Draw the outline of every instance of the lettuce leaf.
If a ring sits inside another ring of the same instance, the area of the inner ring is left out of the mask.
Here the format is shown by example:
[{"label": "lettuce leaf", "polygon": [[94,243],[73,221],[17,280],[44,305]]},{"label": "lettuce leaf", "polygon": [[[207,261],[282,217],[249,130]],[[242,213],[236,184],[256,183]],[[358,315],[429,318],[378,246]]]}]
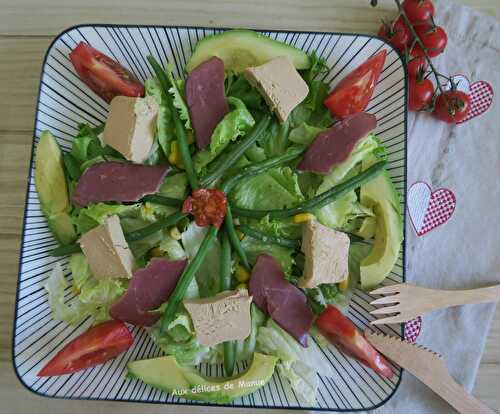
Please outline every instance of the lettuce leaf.
[{"label": "lettuce leaf", "polygon": [[227,97],[228,102],[233,109],[221,120],[213,132],[212,135],[209,148],[198,152],[194,158],[194,165],[197,172],[199,172],[220,154],[221,154],[231,141],[235,141],[238,137],[243,136],[250,130],[255,123],[254,118],[240,99],[233,97]]},{"label": "lettuce leaf", "polygon": [[[334,228],[344,228],[349,220],[361,216],[373,215],[373,212],[363,207],[357,200],[356,192],[352,191],[339,199],[320,209],[315,212],[318,219],[322,224]],[[346,160],[333,169],[329,174],[324,177],[322,182],[316,193],[320,194],[343,182],[344,180],[357,173],[356,166],[362,161],[364,157],[373,152],[379,145],[378,141],[373,134],[370,134],[358,143],[347,160]]]},{"label": "lettuce leaf", "polygon": [[90,161],[102,162],[110,157],[117,160],[125,160],[123,156],[120,153],[109,146],[103,144],[100,137],[104,129],[104,125],[93,127],[85,123],[78,124],[78,132],[73,142],[72,147],[70,152],[73,168],[68,169],[73,179],[77,179],[80,177],[75,177],[76,171],[76,167],[80,167],[80,174],[93,163],[96,163]]},{"label": "lettuce leaf", "polygon": [[[213,296],[219,292],[220,253],[220,244],[218,240],[215,240],[208,250],[208,252],[195,277],[198,284],[200,296],[205,297]],[[189,260],[192,260],[198,251],[208,230],[208,227],[201,227],[192,222],[182,234],[182,244]]]},{"label": "lettuce leaf", "polygon": [[245,339],[236,341],[236,345],[235,356],[236,361],[246,360],[250,359],[254,352],[256,347],[258,329],[265,323],[267,318],[264,313],[260,311],[253,302],[250,309],[251,313],[251,332],[249,336]]},{"label": "lettuce leaf", "polygon": [[275,236],[296,240],[302,237],[302,225],[294,223],[292,218],[270,220],[268,215],[260,219],[249,219],[239,218],[245,224],[261,232]]},{"label": "lettuce leaf", "polygon": [[113,205],[102,203],[98,203],[96,204],[92,204],[87,207],[75,210],[75,214],[73,217],[73,221],[79,234],[82,234],[103,223],[107,217],[115,214],[119,215],[136,214],[140,208],[140,204],[124,205],[119,204]]},{"label": "lettuce leaf", "polygon": [[287,276],[291,272],[294,261],[293,254],[294,256],[294,249],[268,243],[247,236],[243,238],[242,243],[243,248],[247,254],[249,260],[252,265],[256,262],[257,258],[260,254],[267,254],[272,256],[279,262],[283,271]]},{"label": "lettuce leaf", "polygon": [[145,80],[145,89],[146,95],[154,97],[159,106],[159,112],[157,118],[157,127],[156,132],[157,142],[162,149],[166,158],[170,153],[170,144],[175,139],[174,126],[171,112],[166,102],[165,98],[158,81],[154,78],[150,78]]},{"label": "lettuce leaf", "polygon": [[241,208],[258,209],[275,209],[292,207],[305,200],[298,185],[297,175],[289,167],[282,167],[276,168],[267,172],[248,179],[242,180],[231,193],[230,198],[233,203]]},{"label": "lettuce leaf", "polygon": [[184,80],[180,79],[178,80],[174,79],[173,74],[173,65],[169,64],[166,68],[166,74],[168,79],[172,86],[168,89],[173,98],[173,105],[179,112],[180,119],[183,120],[187,129],[192,129],[191,124],[188,107],[185,102],[183,94],[184,88]]},{"label": "lettuce leaf", "polygon": [[297,144],[306,145],[311,144],[316,137],[320,132],[324,131],[324,128],[319,128],[308,124],[304,122],[297,127],[291,130],[289,137],[289,140]]},{"label": "lettuce leaf", "polygon": [[248,108],[253,109],[260,109],[264,106],[264,102],[262,96],[248,81],[244,75],[237,75],[233,73],[229,73],[226,78],[225,82],[226,86],[226,96],[231,96],[240,99]]},{"label": "lettuce leaf", "polygon": [[165,235],[160,243],[158,247],[162,252],[166,254],[167,258],[171,260],[182,260],[187,257],[185,252],[180,242],[174,239],[168,235]]},{"label": "lettuce leaf", "polygon": [[114,279],[97,280],[92,276],[87,262],[83,254],[79,254],[70,260],[71,271],[73,275],[73,290],[77,293],[77,297],[67,304],[64,299],[65,291],[70,286],[64,276],[61,265],[58,262],[54,267],[44,287],[48,294],[48,300],[52,313],[52,317],[56,320],[62,321],[75,326],[88,317],[92,318],[94,323],[98,323],[110,318],[109,313],[109,309],[112,304],[122,296],[126,289],[127,281]]},{"label": "lettuce leaf", "polygon": [[326,376],[332,377],[335,375],[331,365],[316,344],[311,340],[309,346],[304,348],[290,335],[280,327],[270,318],[265,326],[259,327],[257,337],[257,350],[266,354],[277,356],[279,359],[278,369],[281,374],[288,379],[295,393],[304,401],[310,403],[314,403],[318,385],[318,379],[316,373]]}]

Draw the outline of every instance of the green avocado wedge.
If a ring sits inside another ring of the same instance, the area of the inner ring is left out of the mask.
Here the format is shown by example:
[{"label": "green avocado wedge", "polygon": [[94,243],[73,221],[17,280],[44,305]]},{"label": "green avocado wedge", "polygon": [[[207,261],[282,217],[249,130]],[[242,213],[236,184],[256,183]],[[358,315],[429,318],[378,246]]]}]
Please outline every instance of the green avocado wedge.
[{"label": "green avocado wedge", "polygon": [[47,219],[48,224],[56,239],[63,245],[73,242],[77,237],[69,213],[71,206],[69,199],[66,179],[65,175],[61,150],[54,136],[48,131],[44,131],[40,137],[36,152],[35,163],[35,183],[42,211]]},{"label": "green avocado wedge", "polygon": [[309,57],[304,51],[279,41],[275,40],[251,30],[239,29],[225,31],[222,33],[206,37],[198,42],[194,51],[186,67],[187,71],[190,72],[196,67],[210,58],[216,56],[223,60],[226,71],[231,71],[238,73],[249,67],[261,65],[276,57],[286,56],[291,59],[296,69],[308,69],[311,63]]},{"label": "green avocado wedge", "polygon": [[236,399],[252,393],[266,384],[273,375],[277,359],[276,357],[258,353],[254,353],[253,360],[250,366],[245,372],[229,378],[208,378],[201,375],[196,369],[179,365],[174,356],[166,356],[150,359],[134,361],[128,364],[128,377],[136,378],[154,387],[183,398],[221,404],[228,403]]},{"label": "green avocado wedge", "polygon": [[[360,188],[360,198],[361,202],[364,206],[373,208],[376,218],[375,238],[372,250],[366,258],[361,261],[360,268],[360,279],[362,289],[366,290],[374,288],[378,285],[389,275],[397,261],[403,239],[403,224],[401,215],[399,194],[395,188],[387,171],[386,171]],[[362,168],[364,171],[379,160],[373,155],[362,162]]]}]

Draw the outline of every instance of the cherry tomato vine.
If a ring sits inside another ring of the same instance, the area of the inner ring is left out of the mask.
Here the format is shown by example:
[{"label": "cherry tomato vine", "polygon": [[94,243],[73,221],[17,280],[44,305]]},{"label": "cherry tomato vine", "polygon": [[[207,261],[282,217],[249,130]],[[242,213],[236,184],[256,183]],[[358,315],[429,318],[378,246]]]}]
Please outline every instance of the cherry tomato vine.
[{"label": "cherry tomato vine", "polygon": [[[447,34],[443,27],[436,25],[434,20],[435,10],[432,0],[395,0],[398,11],[396,18],[390,23],[384,22],[380,28],[378,34],[387,40],[397,49],[404,54],[409,76],[409,110],[431,112],[436,118],[448,123],[457,123],[466,118],[470,109],[470,96],[463,92],[457,90],[457,86],[450,77],[440,73],[433,64],[432,58],[437,56],[445,50],[447,43]],[[448,90],[443,87],[442,79],[452,87]],[[377,0],[371,0],[371,6],[377,6]],[[429,77],[434,76],[436,88]]]}]

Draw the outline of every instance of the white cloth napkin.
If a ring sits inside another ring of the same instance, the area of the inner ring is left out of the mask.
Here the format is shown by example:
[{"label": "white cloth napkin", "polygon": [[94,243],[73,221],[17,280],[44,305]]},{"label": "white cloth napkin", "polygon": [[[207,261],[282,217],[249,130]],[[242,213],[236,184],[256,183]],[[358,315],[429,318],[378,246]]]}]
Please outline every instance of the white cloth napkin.
[{"label": "white cloth napkin", "polygon": [[[408,222],[407,235],[407,281],[431,288],[474,288],[500,282],[500,240],[498,229],[500,221],[500,135],[498,127],[500,108],[495,101],[487,112],[461,125],[451,127],[433,119],[426,114],[410,115],[408,126],[408,186],[417,181],[426,181],[434,189],[445,187],[453,191],[457,200],[455,211],[449,222],[418,238]],[[452,75],[459,73],[467,75],[471,81],[487,80],[498,92],[500,87],[500,22],[492,17],[485,16],[469,8],[444,0],[437,2],[436,21],[445,28],[448,35],[448,44],[444,54],[434,60],[441,73]],[[471,305],[434,312],[423,317],[423,329],[417,342],[443,355],[452,376],[470,392],[473,387],[488,331],[495,309],[495,304]],[[380,413],[445,413],[454,411],[431,391],[406,372],[399,389],[391,400],[375,412]]]}]

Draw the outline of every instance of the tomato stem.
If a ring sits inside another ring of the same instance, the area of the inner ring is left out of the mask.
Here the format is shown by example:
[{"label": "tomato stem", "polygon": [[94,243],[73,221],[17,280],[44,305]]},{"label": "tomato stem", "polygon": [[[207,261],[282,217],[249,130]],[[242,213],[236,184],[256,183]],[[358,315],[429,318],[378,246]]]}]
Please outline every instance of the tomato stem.
[{"label": "tomato stem", "polygon": [[[418,35],[413,25],[410,21],[402,7],[400,0],[394,0],[397,6],[401,17],[402,17],[406,24],[408,28],[414,37],[414,43],[416,42],[420,47],[436,80],[438,90],[443,97],[447,105],[449,104],[444,94],[444,90],[440,82],[439,78],[440,74],[435,67],[432,62],[432,61],[427,52],[427,49],[422,41]],[[412,48],[413,50],[414,45],[413,43]]]}]

